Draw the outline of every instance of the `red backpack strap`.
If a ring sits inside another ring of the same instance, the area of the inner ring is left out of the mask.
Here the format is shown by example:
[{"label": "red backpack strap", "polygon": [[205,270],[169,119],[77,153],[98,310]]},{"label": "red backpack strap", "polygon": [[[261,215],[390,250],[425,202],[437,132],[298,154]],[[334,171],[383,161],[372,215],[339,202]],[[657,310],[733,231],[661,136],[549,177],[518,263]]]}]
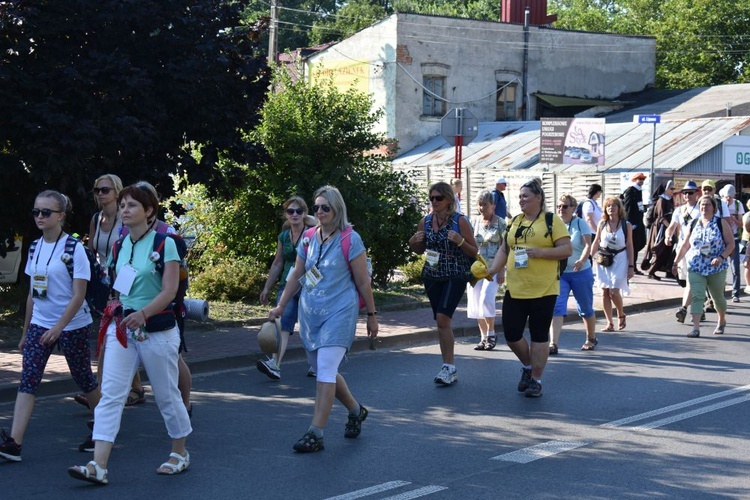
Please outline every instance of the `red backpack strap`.
[{"label": "red backpack strap", "polygon": [[307,248],[309,247],[309,240],[314,237],[317,227],[313,226],[306,230],[303,234],[303,241],[306,237],[308,243],[305,243],[305,252],[307,252]]},{"label": "red backpack strap", "polygon": [[349,262],[349,256],[351,244],[351,239],[352,229],[349,225],[341,234],[341,245],[342,251],[348,266],[351,272],[350,260]]}]

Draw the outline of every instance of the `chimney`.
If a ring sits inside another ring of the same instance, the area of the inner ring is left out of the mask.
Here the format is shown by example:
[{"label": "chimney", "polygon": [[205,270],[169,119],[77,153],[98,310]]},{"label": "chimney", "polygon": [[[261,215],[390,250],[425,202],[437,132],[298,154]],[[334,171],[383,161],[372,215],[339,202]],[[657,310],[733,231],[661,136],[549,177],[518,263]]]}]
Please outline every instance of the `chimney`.
[{"label": "chimney", "polygon": [[547,0],[501,0],[500,11],[500,22],[524,24],[525,10],[528,6],[530,10],[530,16],[529,25],[538,26],[550,25],[557,20],[557,15],[547,15]]}]

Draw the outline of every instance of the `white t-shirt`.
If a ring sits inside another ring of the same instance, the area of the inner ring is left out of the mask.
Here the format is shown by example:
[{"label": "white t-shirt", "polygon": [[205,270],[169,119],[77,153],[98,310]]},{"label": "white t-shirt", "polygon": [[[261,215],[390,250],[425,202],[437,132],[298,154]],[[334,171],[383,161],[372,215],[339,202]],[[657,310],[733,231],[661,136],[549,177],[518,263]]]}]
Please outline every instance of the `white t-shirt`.
[{"label": "white t-shirt", "polygon": [[585,199],[581,207],[582,217],[585,223],[589,220],[587,218],[589,213],[593,213],[593,220],[595,227],[599,228],[598,227],[603,215],[602,209],[597,204],[596,200],[590,199]]},{"label": "white t-shirt", "polygon": [[684,204],[675,209],[673,213],[671,222],[674,223],[676,222],[680,224],[680,235],[679,240],[682,241],[688,235],[692,221],[700,217],[700,211],[697,203],[691,208],[688,204]]},{"label": "white t-shirt", "polygon": [[[745,212],[744,208],[742,205],[742,203],[735,199],[731,204],[726,204],[728,205],[729,221],[733,234],[737,235],[739,230],[741,229],[741,225],[736,223],[733,217],[736,214],[742,221],[742,217]],[[723,200],[724,204],[726,202]]]},{"label": "white t-shirt", "polygon": [[[25,272],[31,279],[32,287],[34,280],[33,275],[47,275],[47,298],[34,297],[31,323],[47,329],[52,328],[63,314],[72,297],[73,282],[71,278],[66,265],[61,259],[66,245],[67,235],[63,235],[57,243],[46,243],[42,237],[36,247],[34,254],[30,256],[26,265]],[[87,257],[81,243],[76,243],[73,258],[74,269],[73,276],[78,279],[90,280],[90,269]],[[68,324],[63,329],[67,331],[83,328],[93,322],[85,299],[82,305]]]}]

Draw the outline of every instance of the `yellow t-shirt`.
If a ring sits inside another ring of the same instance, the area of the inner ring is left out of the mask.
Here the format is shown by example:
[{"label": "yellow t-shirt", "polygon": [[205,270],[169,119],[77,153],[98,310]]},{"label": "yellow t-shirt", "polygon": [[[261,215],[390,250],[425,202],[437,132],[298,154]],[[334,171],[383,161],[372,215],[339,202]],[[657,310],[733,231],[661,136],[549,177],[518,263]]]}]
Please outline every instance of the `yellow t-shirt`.
[{"label": "yellow t-shirt", "polygon": [[522,268],[516,268],[515,253],[515,248],[554,248],[554,241],[570,236],[563,221],[555,214],[552,219],[552,238],[549,235],[543,211],[536,220],[531,224],[520,216],[513,222],[507,233],[508,247],[507,274],[506,278],[507,288],[513,298],[520,299],[538,298],[551,295],[559,295],[559,286],[558,273],[559,259],[528,258],[528,267]]}]

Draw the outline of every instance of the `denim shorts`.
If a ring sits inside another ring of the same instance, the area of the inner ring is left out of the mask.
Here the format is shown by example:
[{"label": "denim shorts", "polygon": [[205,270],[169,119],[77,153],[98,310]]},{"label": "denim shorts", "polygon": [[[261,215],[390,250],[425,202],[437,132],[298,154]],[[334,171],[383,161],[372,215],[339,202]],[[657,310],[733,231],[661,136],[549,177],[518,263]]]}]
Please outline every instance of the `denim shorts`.
[{"label": "denim shorts", "polygon": [[560,293],[556,301],[553,316],[567,316],[567,304],[570,292],[572,291],[576,302],[579,316],[585,318],[593,316],[595,313],[593,306],[593,290],[594,280],[592,268],[576,272],[567,272],[562,274],[560,280]]},{"label": "denim shorts", "polygon": [[[288,302],[280,319],[282,331],[283,330],[293,334],[298,318],[298,310],[301,288]],[[279,288],[277,296],[277,305],[283,293],[285,286]]]}]

